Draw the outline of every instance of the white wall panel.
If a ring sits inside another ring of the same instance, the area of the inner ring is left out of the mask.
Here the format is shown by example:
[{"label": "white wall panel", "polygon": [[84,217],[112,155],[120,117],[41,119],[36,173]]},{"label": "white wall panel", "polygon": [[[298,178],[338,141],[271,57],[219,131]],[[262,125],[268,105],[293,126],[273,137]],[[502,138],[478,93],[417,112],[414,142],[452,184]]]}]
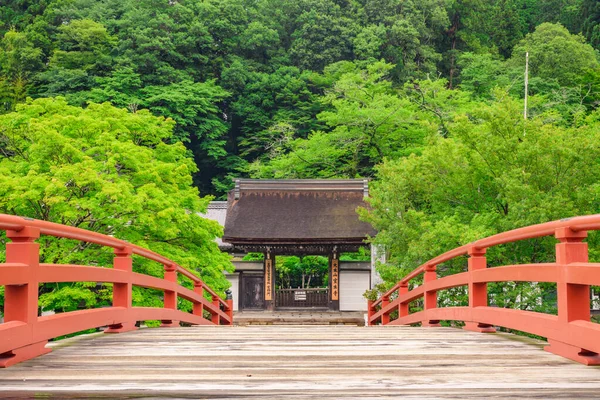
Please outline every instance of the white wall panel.
[{"label": "white wall panel", "polygon": [[348,271],[340,270],[340,311],[367,311],[367,300],[363,297],[363,293],[370,288],[370,271]]}]

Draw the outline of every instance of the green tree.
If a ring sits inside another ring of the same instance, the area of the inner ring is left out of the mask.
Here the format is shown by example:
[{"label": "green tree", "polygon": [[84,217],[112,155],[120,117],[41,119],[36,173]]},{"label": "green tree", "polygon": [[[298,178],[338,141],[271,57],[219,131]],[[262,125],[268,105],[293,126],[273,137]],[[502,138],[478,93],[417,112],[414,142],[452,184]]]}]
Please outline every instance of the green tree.
[{"label": "green tree", "polygon": [[355,27],[352,20],[343,13],[343,9],[332,0],[311,0],[306,2],[307,9],[299,16],[297,22],[299,26],[292,34],[293,42],[290,49],[290,56],[296,65],[301,68],[316,71],[322,71],[325,66],[338,61],[352,59],[352,39],[355,34]]},{"label": "green tree", "polygon": [[429,136],[437,134],[446,135],[445,123],[449,117],[448,108],[459,107],[465,99],[462,93],[453,93],[445,88],[446,81],[421,81],[406,85],[405,92],[400,92],[394,88],[388,77],[394,66],[383,62],[378,62],[363,69],[344,63],[331,66],[331,75],[337,75],[336,69],[343,70],[322,101],[332,109],[319,113],[317,117],[327,129],[313,131],[307,139],[282,140],[274,145],[273,157],[267,160],[258,160],[250,166],[251,175],[258,177],[287,178],[352,178],[373,175],[373,167],[387,158],[396,159],[420,152]]},{"label": "green tree", "polygon": [[[233,268],[227,254],[221,253],[213,239],[223,233],[218,223],[201,218],[198,213],[203,212],[210,198],[199,198],[197,189],[192,186],[192,173],[197,169],[182,143],[170,143],[174,124],[172,120],[153,116],[146,109],[133,113],[104,104],[91,104],[85,109],[69,106],[64,98],[29,100],[14,112],[0,117],[0,212],[55,222],[114,236],[153,250],[170,258],[202,277],[212,287],[221,293],[229,285],[222,272]],[[112,263],[111,250],[90,244],[48,237],[41,237],[41,262],[106,266]],[[97,288],[95,284],[78,283],[74,284],[45,285],[41,303],[59,310],[70,310],[83,300],[89,308],[104,301],[110,293],[110,285]],[[161,277],[163,266],[136,258],[133,270]],[[161,301],[158,295],[137,288],[134,297],[136,304],[151,305]]]},{"label": "green tree", "polygon": [[[566,128],[547,123],[545,117],[534,118],[525,123],[522,118],[520,102],[497,93],[498,100],[489,105],[479,105],[466,115],[458,116],[450,126],[450,138],[436,140],[419,155],[384,162],[378,168],[378,181],[374,183],[371,193],[371,211],[364,211],[363,216],[379,231],[375,242],[385,245],[390,251],[390,263],[381,268],[382,275],[390,284],[409,271],[433,257],[451,249],[483,237],[524,226],[577,215],[596,213],[600,206],[598,161],[600,154],[598,122],[595,112],[580,128]],[[552,262],[554,239],[531,240],[488,250],[489,266],[517,264],[531,262]],[[442,275],[464,270],[464,259],[442,265],[439,269]],[[539,296],[535,285],[512,287],[531,297]],[[517,304],[513,295],[509,306],[525,306],[525,300]],[[501,295],[502,289],[495,286],[492,292]],[[594,235],[590,240],[594,243],[599,239]]]},{"label": "green tree", "polygon": [[582,31],[590,43],[596,48],[600,48],[600,4],[594,0],[583,0],[580,11],[580,16],[583,21],[582,27]]},{"label": "green tree", "polygon": [[42,62],[42,54],[41,50],[33,46],[24,33],[11,30],[5,34],[0,44],[0,101],[2,105],[0,112],[5,111],[12,110],[17,103],[24,100],[30,88],[32,75],[41,68]]},{"label": "green tree", "polygon": [[583,36],[570,34],[567,29],[558,24],[544,23],[537,27],[535,31],[525,37],[514,49],[509,64],[513,66],[525,66],[525,53],[529,51],[530,69],[531,76],[539,78],[550,82],[554,81],[562,86],[571,87],[576,86],[580,79],[587,73],[600,67],[596,53],[590,45],[586,44]]}]

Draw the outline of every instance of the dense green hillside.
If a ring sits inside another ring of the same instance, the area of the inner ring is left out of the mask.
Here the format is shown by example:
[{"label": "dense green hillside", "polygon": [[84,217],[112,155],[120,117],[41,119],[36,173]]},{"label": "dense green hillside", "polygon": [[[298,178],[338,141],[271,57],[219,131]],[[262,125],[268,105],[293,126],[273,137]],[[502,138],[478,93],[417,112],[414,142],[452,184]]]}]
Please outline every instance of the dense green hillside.
[{"label": "dense green hillside", "polygon": [[[0,95],[3,111],[10,111],[27,97],[65,96],[71,105],[108,101],[118,107],[126,107],[133,111],[144,108],[177,121],[173,140],[184,141],[200,168],[194,179],[202,194],[223,194],[231,183],[226,177],[255,174],[257,159],[262,165],[277,161],[259,174],[288,175],[293,172],[279,166],[294,148],[305,145],[296,141],[314,134],[316,141],[338,141],[364,99],[348,99],[351,81],[366,72],[371,80],[381,78],[382,82],[359,82],[374,90],[388,90],[387,96],[361,110],[365,114],[375,113],[375,121],[364,120],[348,131],[350,146],[360,148],[348,160],[322,160],[318,171],[294,171],[297,176],[369,176],[381,158],[401,156],[416,151],[427,130],[420,125],[402,137],[417,107],[423,113],[432,113],[432,120],[443,118],[419,102],[419,90],[409,91],[415,81],[446,79],[440,87],[467,89],[475,100],[488,99],[494,85],[508,89],[514,97],[522,96],[523,50],[532,51],[532,94],[547,94],[566,119],[574,106],[593,107],[597,94],[582,87],[596,82],[595,59],[592,48],[569,48],[569,42],[583,42],[580,36],[569,37],[559,25],[547,25],[526,42],[522,40],[544,22],[560,23],[573,34],[583,33],[589,42],[598,45],[598,5],[592,0],[302,0],[293,2],[280,0],[51,0],[13,1],[0,6],[0,33],[3,37],[0,59]],[[382,126],[376,121],[397,106],[404,110]],[[310,154],[309,160],[324,154]],[[553,51],[563,51],[563,59]],[[365,137],[354,137],[360,130]]]}]

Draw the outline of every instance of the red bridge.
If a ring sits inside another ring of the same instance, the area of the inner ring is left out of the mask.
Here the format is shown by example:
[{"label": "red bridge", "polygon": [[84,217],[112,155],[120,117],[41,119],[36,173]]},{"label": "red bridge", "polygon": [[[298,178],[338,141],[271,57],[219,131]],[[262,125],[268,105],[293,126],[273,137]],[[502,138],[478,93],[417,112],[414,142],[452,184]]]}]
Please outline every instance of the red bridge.
[{"label": "red bridge", "polygon": [[[580,217],[523,228],[476,241],[430,260],[412,272],[378,300],[369,304],[368,325],[408,325],[421,323],[422,327],[247,327],[223,328],[215,325],[233,325],[232,300],[223,300],[194,274],[161,255],[108,236],[57,224],[0,214],[0,227],[11,241],[6,246],[6,262],[0,265],[0,285],[5,286],[5,321],[0,326],[0,364],[4,367],[30,360],[0,371],[0,397],[17,398],[39,393],[56,397],[155,395],[190,397],[267,396],[286,394],[309,398],[366,396],[460,398],[489,396],[520,397],[596,397],[600,389],[600,369],[583,366],[600,364],[600,326],[590,320],[590,286],[600,285],[600,265],[588,261],[587,231],[600,230],[600,215]],[[45,316],[38,316],[38,284],[49,282],[113,282],[113,307],[85,310]],[[488,306],[487,283],[508,281],[552,282],[557,284],[558,316]],[[39,264],[39,246],[35,241],[42,235],[79,240],[115,249],[113,269],[94,266]],[[516,265],[487,268],[485,251],[494,246],[544,236],[557,237],[555,263]],[[163,308],[132,307],[132,285],[164,291]],[[464,307],[437,307],[437,292],[460,286],[468,287],[469,305]],[[165,271],[163,279],[132,272],[132,254],[162,263]],[[468,271],[438,278],[436,267],[455,258],[467,255]],[[547,338],[546,354],[540,347],[544,342],[505,333],[486,335],[472,332],[496,332],[495,325],[526,332]],[[48,343],[53,338],[104,325],[112,335],[94,334]],[[182,322],[203,327],[170,329],[136,329],[136,321],[161,320],[163,327],[172,328]],[[442,320],[465,321],[465,330],[439,327]],[[177,309],[178,296],[194,303],[192,314]],[[422,297],[424,310],[409,314],[409,304]],[[178,284],[178,277],[189,280],[193,290]]]},{"label": "red bridge", "polygon": [[[600,365],[600,325],[590,321],[590,285],[600,285],[600,264],[588,262],[588,244],[583,242],[589,230],[600,230],[600,214],[569,219],[531,226],[495,235],[455,249],[436,257],[417,268],[376,301],[369,305],[369,324],[380,322],[384,325],[407,325],[419,322],[428,327],[438,326],[441,320],[464,321],[466,330],[489,333],[497,330],[493,326],[500,326],[541,336],[547,338],[549,345],[544,348],[551,352],[587,365]],[[504,281],[551,282],[557,284],[558,316],[519,310],[488,307],[487,283]],[[515,265],[486,268],[486,249],[507,243],[554,235],[559,242],[556,246],[556,263]],[[454,307],[440,308],[437,304],[437,291],[468,285],[469,307]],[[468,271],[438,279],[436,269],[438,265],[463,255],[468,255]],[[409,315],[409,303],[419,298],[424,298],[424,310]],[[411,281],[423,274],[423,285],[411,287]],[[390,322],[390,313],[398,310],[398,318]]]},{"label": "red bridge", "polygon": [[[0,265],[0,285],[5,285],[5,322],[0,325],[0,366],[5,367],[50,352],[46,345],[50,339],[96,327],[107,326],[106,333],[118,333],[135,330],[136,321],[161,320],[164,327],[179,326],[179,322],[201,325],[232,325],[232,302],[223,300],[195,275],[167,258],[148,250],[102,234],[48,222],[0,214],[0,227],[11,241],[6,246],[6,263]],[[41,282],[100,282],[113,283],[113,307],[77,311],[38,317],[38,287]],[[41,235],[46,235],[83,241],[113,248],[115,254],[113,268],[73,265],[39,264],[39,244],[34,243]],[[164,308],[132,307],[132,285],[164,291]],[[164,278],[160,278],[132,272],[132,253],[164,265]],[[193,313],[182,312],[177,309],[177,296],[193,302]],[[193,282],[194,291],[178,284],[178,274]],[[210,312],[211,320],[204,319],[203,310]],[[212,297],[212,303],[204,298],[205,291]]]}]

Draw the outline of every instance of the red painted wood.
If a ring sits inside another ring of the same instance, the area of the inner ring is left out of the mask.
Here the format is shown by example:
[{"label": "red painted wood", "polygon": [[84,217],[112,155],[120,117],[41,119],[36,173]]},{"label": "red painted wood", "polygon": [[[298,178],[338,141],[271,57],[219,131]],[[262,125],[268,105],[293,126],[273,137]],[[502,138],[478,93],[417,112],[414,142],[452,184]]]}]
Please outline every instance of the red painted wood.
[{"label": "red painted wood", "polygon": [[[0,285],[5,285],[5,322],[0,325],[0,367],[5,367],[47,353],[50,349],[45,348],[47,341],[56,337],[96,327],[108,326],[105,333],[118,333],[135,329],[136,321],[161,320],[164,326],[178,326],[180,322],[201,325],[221,324],[231,326],[233,319],[233,300],[223,300],[199,278],[189,271],[165,257],[151,251],[105,235],[80,229],[47,222],[0,214],[0,229],[5,230],[11,242],[6,245],[6,263],[0,263]],[[63,282],[78,282],[76,281],[113,283],[113,307],[83,310],[40,317],[38,313],[38,283]],[[41,235],[46,235],[85,241],[113,248],[115,253],[113,268],[73,265],[39,264],[39,245],[35,242]],[[146,287],[164,291],[164,308],[132,307],[132,286]],[[166,265],[164,279],[132,272],[132,253]],[[193,314],[177,310],[177,297],[185,298],[193,303]],[[178,277],[191,280],[195,286],[193,291],[178,284]],[[204,309],[211,315],[210,320],[203,318]],[[211,297],[210,301],[203,296],[206,291]]]},{"label": "red painted wood", "polygon": [[[429,327],[434,322],[442,320],[465,321],[465,329],[481,332],[495,332],[495,325],[539,335],[548,339],[546,350],[587,365],[600,365],[600,325],[590,322],[589,286],[600,284],[600,263],[588,263],[588,247],[584,240],[589,230],[600,230],[600,214],[551,222],[522,228],[485,238],[447,252],[423,264],[401,280],[378,300],[369,303],[368,318],[370,324],[411,325],[419,322]],[[553,282],[557,284],[558,304],[558,316],[519,310],[488,307],[487,283],[504,281]],[[556,263],[547,263],[515,265],[487,268],[485,253],[488,248],[502,244],[553,235],[561,242],[556,245]],[[440,290],[467,285],[469,296],[469,307],[438,308],[434,296]],[[434,266],[462,255],[468,255],[468,272],[436,279]],[[424,310],[409,315],[408,303],[424,297]],[[424,274],[424,284],[409,290],[411,280]],[[399,318],[390,322],[388,316],[395,309],[399,309]],[[389,302],[390,296],[396,298]]]}]

